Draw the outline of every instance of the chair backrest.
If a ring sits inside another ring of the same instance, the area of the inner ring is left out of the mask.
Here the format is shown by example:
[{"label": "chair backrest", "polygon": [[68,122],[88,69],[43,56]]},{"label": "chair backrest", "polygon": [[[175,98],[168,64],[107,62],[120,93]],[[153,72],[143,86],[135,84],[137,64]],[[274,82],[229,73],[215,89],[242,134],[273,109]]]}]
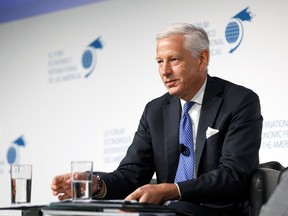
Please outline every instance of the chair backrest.
[{"label": "chair backrest", "polygon": [[249,196],[250,202],[250,216],[258,216],[260,212],[262,205],[266,203],[274,191],[278,183],[278,179],[281,172],[284,168],[280,163],[275,161],[264,163],[259,165],[261,167],[253,172],[250,187],[250,198]]},{"label": "chair backrest", "polygon": [[285,168],[281,173],[279,177],[278,185],[273,193],[269,199],[268,202],[263,205],[260,211],[260,216],[288,216],[288,206],[287,202],[288,198],[288,168]]}]

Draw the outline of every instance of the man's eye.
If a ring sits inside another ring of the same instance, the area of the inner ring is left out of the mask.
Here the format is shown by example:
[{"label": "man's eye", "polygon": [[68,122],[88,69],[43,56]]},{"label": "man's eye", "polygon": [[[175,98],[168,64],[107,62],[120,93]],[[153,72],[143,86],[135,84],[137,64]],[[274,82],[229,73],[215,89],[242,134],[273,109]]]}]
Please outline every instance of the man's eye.
[{"label": "man's eye", "polygon": [[159,64],[163,63],[163,61],[161,60],[157,60],[158,65]]}]

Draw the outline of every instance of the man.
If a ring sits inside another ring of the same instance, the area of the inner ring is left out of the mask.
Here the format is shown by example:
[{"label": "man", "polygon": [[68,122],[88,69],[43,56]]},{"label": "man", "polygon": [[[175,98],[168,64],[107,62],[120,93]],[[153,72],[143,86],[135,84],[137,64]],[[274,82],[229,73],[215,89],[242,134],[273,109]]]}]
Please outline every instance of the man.
[{"label": "man", "polygon": [[[260,147],[263,120],[261,115],[259,98],[254,92],[246,88],[218,78],[209,76],[207,69],[209,61],[209,41],[206,32],[202,29],[186,23],[176,23],[168,27],[156,37],[156,57],[159,67],[159,73],[168,92],[162,96],[153,100],[146,105],[133,141],[119,167],[113,173],[99,173],[98,179],[94,176],[93,187],[94,195],[106,199],[116,199],[137,200],[143,202],[161,204],[166,203],[180,211],[191,213],[196,216],[201,215],[209,216],[228,215],[234,216],[248,214],[247,200],[250,177],[253,170],[258,168],[259,162],[258,152]],[[182,109],[184,102],[194,101],[193,105],[189,112],[192,121],[194,150],[185,157],[194,157],[193,162],[194,169],[192,179],[181,181],[175,181],[178,164],[184,153],[179,140],[179,128]],[[70,198],[70,174],[55,176],[50,187],[60,200]],[[157,184],[148,184],[155,171],[157,179]]]}]

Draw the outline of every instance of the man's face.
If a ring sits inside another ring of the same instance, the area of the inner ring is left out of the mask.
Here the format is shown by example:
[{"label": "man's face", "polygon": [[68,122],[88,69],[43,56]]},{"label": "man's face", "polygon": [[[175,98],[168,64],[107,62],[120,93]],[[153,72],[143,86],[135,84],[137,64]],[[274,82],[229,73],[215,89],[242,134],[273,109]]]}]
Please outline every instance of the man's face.
[{"label": "man's face", "polygon": [[156,59],[159,66],[158,70],[161,78],[165,86],[170,94],[177,96],[187,101],[191,100],[194,95],[198,92],[202,85],[205,81],[207,73],[206,68],[208,64],[209,54],[205,51],[201,52],[198,57],[193,57],[190,51],[186,50],[184,44],[185,41],[183,37],[179,35],[173,35],[166,38],[164,38],[158,41],[156,51]]}]

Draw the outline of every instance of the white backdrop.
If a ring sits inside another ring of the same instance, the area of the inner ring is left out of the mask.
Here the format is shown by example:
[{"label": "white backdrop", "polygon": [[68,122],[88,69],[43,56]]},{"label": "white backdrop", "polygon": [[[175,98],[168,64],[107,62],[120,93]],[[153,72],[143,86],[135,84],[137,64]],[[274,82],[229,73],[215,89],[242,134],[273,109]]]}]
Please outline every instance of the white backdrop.
[{"label": "white backdrop", "polygon": [[[65,172],[70,172],[70,160],[94,160],[94,170],[111,171],[116,168],[132,139],[145,105],[150,100],[166,92],[158,73],[155,58],[155,35],[165,26],[174,22],[189,22],[203,27],[208,31],[211,42],[211,61],[209,67],[209,75],[218,76],[253,89],[260,97],[264,122],[262,146],[260,152],[261,162],[276,160],[287,166],[288,140],[288,105],[284,96],[287,91],[286,58],[288,30],[285,22],[288,18],[286,11],[288,4],[285,0],[278,0],[276,5],[274,0],[263,1],[233,0],[202,1],[186,0],[175,1],[161,0],[108,0],[106,1],[0,24],[0,183],[0,205],[10,205],[9,163],[33,163],[32,203],[38,204],[57,200],[51,195],[50,183],[53,176]],[[229,35],[224,33],[234,23],[239,29],[239,34]],[[235,47],[235,52],[228,52]],[[241,16],[236,15],[244,10]]]}]

